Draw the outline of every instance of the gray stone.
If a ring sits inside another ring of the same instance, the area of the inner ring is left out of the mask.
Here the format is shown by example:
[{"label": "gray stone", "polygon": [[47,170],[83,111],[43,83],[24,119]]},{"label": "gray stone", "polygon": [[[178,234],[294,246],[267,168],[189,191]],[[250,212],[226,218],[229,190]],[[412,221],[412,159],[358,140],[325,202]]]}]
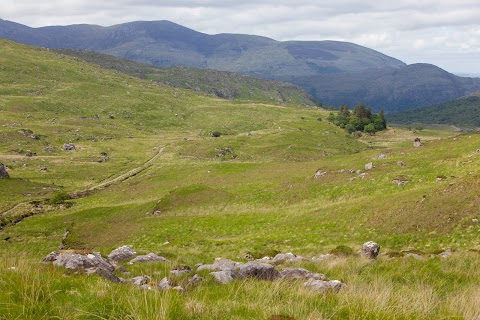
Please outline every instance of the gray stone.
[{"label": "gray stone", "polygon": [[440,257],[443,258],[449,258],[452,254],[451,250],[449,249],[448,249],[443,252],[437,255]]},{"label": "gray stone", "polygon": [[192,269],[188,266],[175,266],[170,272],[170,274],[177,276],[179,276],[190,273]]},{"label": "gray stone", "polygon": [[327,281],[329,280],[325,275],[317,273],[315,273],[303,268],[288,268],[290,269],[285,269],[281,271],[280,272],[281,277],[284,279],[311,279]]},{"label": "gray stone", "polygon": [[127,246],[122,246],[118,248],[113,250],[108,256],[108,258],[112,260],[117,261],[125,260],[134,258],[136,255],[136,253],[131,247]]},{"label": "gray stone", "polygon": [[90,254],[85,255],[74,253],[68,252],[60,253],[57,258],[53,263],[56,266],[62,266],[68,269],[77,269],[98,268],[102,268],[111,271],[115,270],[113,266],[97,252]]},{"label": "gray stone", "polygon": [[122,282],[121,279],[116,276],[112,271],[102,268],[96,268],[95,273],[95,274],[99,275],[108,280],[115,283],[120,283]]},{"label": "gray stone", "polygon": [[369,242],[364,243],[362,247],[361,254],[361,256],[371,259],[376,259],[380,251],[380,245],[372,241],[367,241]]},{"label": "gray stone", "polygon": [[255,261],[251,261],[239,267],[239,273],[241,277],[250,278],[254,278],[264,280],[272,280],[280,278],[280,274],[272,265]]},{"label": "gray stone", "polygon": [[128,264],[131,264],[141,262],[162,262],[164,263],[169,262],[168,260],[163,257],[159,256],[154,253],[150,253],[146,255],[140,255],[128,262]]},{"label": "gray stone", "polygon": [[201,265],[197,267],[197,271],[202,271],[206,270],[211,271],[216,270],[214,265],[212,264],[204,264],[206,265]]},{"label": "gray stone", "polygon": [[62,150],[65,150],[69,151],[76,150],[76,148],[74,144],[72,143],[67,143],[65,144],[64,144],[62,148],[64,149]]},{"label": "gray stone", "polygon": [[320,169],[318,169],[315,174],[314,177],[314,179],[318,179],[325,176],[327,172],[323,171]]},{"label": "gray stone", "polygon": [[216,258],[213,264],[214,270],[221,271],[230,270],[234,270],[238,267],[244,264],[242,263],[233,261],[228,259],[222,258]]},{"label": "gray stone", "polygon": [[50,253],[42,260],[43,263],[47,263],[55,261],[58,257],[59,256],[59,252],[58,251],[54,251]]},{"label": "gray stone", "polygon": [[165,277],[157,284],[157,288],[160,290],[168,290],[172,288],[172,284],[170,283],[169,279]]},{"label": "gray stone", "polygon": [[306,259],[302,257],[298,256],[290,252],[288,253],[283,254],[281,253],[277,254],[271,261],[271,263],[278,264],[286,262],[298,262],[305,261]]},{"label": "gray stone", "polygon": [[373,164],[371,161],[369,164],[368,162],[365,166],[365,170],[372,170],[373,168]]},{"label": "gray stone", "polygon": [[408,253],[404,255],[404,258],[412,258],[418,260],[422,260],[424,259],[423,256],[415,253]]},{"label": "gray stone", "polygon": [[6,179],[10,178],[10,177],[6,169],[6,166],[4,164],[0,163],[0,179]]},{"label": "gray stone", "polygon": [[326,281],[320,280],[310,279],[304,283],[304,287],[310,288],[320,293],[331,290],[337,292],[344,286],[344,284],[338,280],[332,280]]},{"label": "gray stone", "polygon": [[180,292],[184,292],[186,290],[181,286],[176,286],[170,289]]},{"label": "gray stone", "polygon": [[190,285],[196,285],[201,281],[203,280],[203,277],[199,276],[201,275],[195,274],[193,277],[189,278],[188,283]]},{"label": "gray stone", "polygon": [[267,256],[264,257],[260,259],[255,260],[255,261],[263,263],[272,263],[272,258]]},{"label": "gray stone", "polygon": [[140,287],[141,286],[147,284],[151,282],[151,277],[147,276],[138,276],[127,280],[127,282],[128,282]]},{"label": "gray stone", "polygon": [[209,273],[215,278],[215,280],[222,284],[226,284],[238,278],[238,274],[235,271],[231,270],[226,270],[222,271],[218,271]]},{"label": "gray stone", "polygon": [[406,164],[402,161],[398,161],[397,164],[399,166],[403,166]]},{"label": "gray stone", "polygon": [[413,146],[414,144],[414,147],[419,147],[423,144],[421,144],[421,140],[419,138],[415,138],[414,142]]}]

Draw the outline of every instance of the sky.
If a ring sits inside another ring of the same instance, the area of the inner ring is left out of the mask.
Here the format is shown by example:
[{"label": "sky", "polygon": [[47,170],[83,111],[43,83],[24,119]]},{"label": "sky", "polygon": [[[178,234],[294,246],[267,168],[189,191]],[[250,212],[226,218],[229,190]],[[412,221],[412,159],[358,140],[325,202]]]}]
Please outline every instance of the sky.
[{"label": "sky", "polygon": [[291,40],[335,40],[351,42],[371,48],[401,60],[409,64],[422,62],[434,64],[452,73],[480,75],[480,0],[378,0],[374,1],[340,0],[335,1],[313,0],[135,0],[2,0],[0,18],[35,27],[51,25],[64,25],[85,23],[106,26],[134,21],[168,20],[207,34],[230,33],[254,34],[269,37],[280,41]]}]

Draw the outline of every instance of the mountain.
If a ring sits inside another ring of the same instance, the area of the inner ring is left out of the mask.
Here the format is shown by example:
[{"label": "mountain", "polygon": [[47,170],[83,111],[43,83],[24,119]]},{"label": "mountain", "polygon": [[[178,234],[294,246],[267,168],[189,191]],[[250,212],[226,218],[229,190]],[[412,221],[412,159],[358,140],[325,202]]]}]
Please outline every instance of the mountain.
[{"label": "mountain", "polygon": [[321,97],[321,101],[325,104],[337,107],[344,103],[352,107],[363,102],[377,110],[381,108],[388,112],[396,112],[418,106],[423,106],[446,101],[464,96],[472,92],[480,90],[480,78],[467,78],[454,75],[436,66],[429,64],[414,64],[403,67],[367,70],[361,72],[341,73],[308,77],[299,77],[283,78],[284,81],[289,81],[304,87],[313,97]]},{"label": "mountain", "polygon": [[307,106],[315,106],[313,98],[300,87],[289,83],[270,81],[231,72],[210,70],[211,69],[199,69],[184,67],[158,67],[148,64],[144,64],[88,50],[54,49],[57,53],[70,55],[106,68],[114,69],[120,72],[144,79],[148,79],[171,86],[193,90],[226,99],[245,100],[272,103],[283,103]]},{"label": "mountain", "polygon": [[0,37],[28,44],[52,48],[85,49],[158,66],[180,66],[234,72],[270,80],[290,82],[302,87],[317,100],[327,105],[336,106],[343,104],[354,105],[362,101],[376,110],[383,108],[387,113],[441,102],[461,97],[474,91],[480,90],[480,80],[455,76],[433,65],[417,64],[408,66],[404,63],[374,50],[351,43],[335,41],[279,41],[255,35],[227,34],[208,35],[168,21],[137,21],[106,27],[91,25],[52,26],[37,28],[32,28],[9,21],[0,20]]},{"label": "mountain", "polygon": [[476,93],[468,96],[452,100],[446,102],[408,110],[398,113],[388,115],[388,121],[398,124],[441,124],[452,125],[463,128],[476,128],[480,127],[480,93]]}]

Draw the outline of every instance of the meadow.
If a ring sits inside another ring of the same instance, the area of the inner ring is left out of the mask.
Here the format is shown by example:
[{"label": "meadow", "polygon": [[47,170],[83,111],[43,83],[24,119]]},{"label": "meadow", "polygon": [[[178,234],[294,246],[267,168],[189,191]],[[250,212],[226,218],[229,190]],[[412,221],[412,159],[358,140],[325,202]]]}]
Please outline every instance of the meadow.
[{"label": "meadow", "polygon": [[[10,179],[0,179],[0,208],[3,228],[0,232],[0,319],[435,319],[475,319],[480,316],[479,261],[479,185],[480,134],[440,130],[412,130],[390,127],[385,131],[355,139],[326,120],[330,110],[217,99],[187,90],[169,87],[101,68],[61,54],[0,40],[0,161],[9,168]],[[150,275],[155,283],[167,275],[173,266],[212,262],[217,256],[243,262],[247,253],[256,258],[287,251],[309,258],[328,253],[343,244],[358,253],[363,243],[370,240],[380,243],[382,255],[374,262],[353,254],[316,262],[308,261],[293,264],[340,280],[348,285],[339,292],[316,293],[304,287],[302,281],[281,281],[238,280],[226,285],[217,284],[207,272],[200,272],[205,281],[185,292],[141,290],[132,285],[114,284],[98,276],[71,272],[39,262],[62,243],[65,248],[100,252],[105,255],[118,246],[130,245],[140,254],[154,252],[172,261],[166,264],[150,263],[126,267],[133,275]],[[96,191],[74,199],[51,201],[62,194],[71,194],[92,188]],[[401,251],[413,247],[423,259],[401,258]],[[436,255],[448,248],[454,253],[447,259]],[[77,150],[62,150],[64,143],[74,143]],[[412,146],[417,136],[423,142],[421,147]],[[318,169],[326,174],[314,180]],[[373,162],[373,169],[365,170],[365,164]],[[10,210],[22,202],[24,207]]]}]

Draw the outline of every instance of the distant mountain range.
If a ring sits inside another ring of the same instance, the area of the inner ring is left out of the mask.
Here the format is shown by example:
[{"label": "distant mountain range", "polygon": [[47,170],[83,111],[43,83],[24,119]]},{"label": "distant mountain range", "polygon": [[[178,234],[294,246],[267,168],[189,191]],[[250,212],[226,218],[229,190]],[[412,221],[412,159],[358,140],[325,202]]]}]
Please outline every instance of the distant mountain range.
[{"label": "distant mountain range", "polygon": [[182,66],[236,72],[265,79],[290,82],[302,86],[316,99],[328,105],[336,106],[346,103],[352,106],[362,101],[376,109],[383,108],[387,113],[439,102],[460,97],[480,89],[480,79],[458,77],[432,65],[415,65],[409,66],[398,60],[371,49],[351,43],[335,41],[288,41],[282,42],[254,35],[226,34],[210,35],[198,32],[168,21],[133,22],[107,27],[87,25],[54,26],[35,28],[0,19],[0,37],[27,44],[52,48],[87,49],[136,61],[161,66]]}]

